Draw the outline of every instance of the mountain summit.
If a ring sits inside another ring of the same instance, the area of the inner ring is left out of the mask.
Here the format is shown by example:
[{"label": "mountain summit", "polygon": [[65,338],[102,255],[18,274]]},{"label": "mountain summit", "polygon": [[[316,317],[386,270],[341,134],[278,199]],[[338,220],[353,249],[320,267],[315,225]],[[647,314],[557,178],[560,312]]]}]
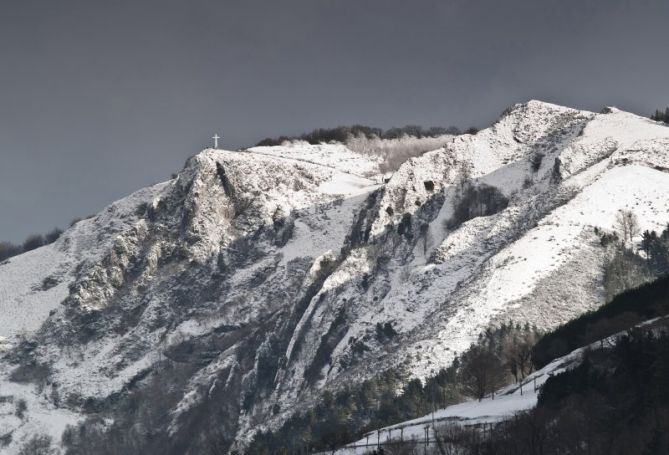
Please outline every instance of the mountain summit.
[{"label": "mountain summit", "polygon": [[202,453],[214,443],[221,451],[242,450],[255,431],[274,427],[318,398],[320,392],[363,380],[389,368],[401,368],[416,377],[424,377],[447,365],[492,322],[511,319],[549,329],[604,303],[603,266],[607,253],[594,229],[613,230],[618,210],[631,210],[638,216],[642,229],[659,229],[669,222],[669,127],[611,107],[599,114],[533,101],[510,107],[494,125],[473,135],[448,137],[443,146],[407,161],[391,176],[382,175],[378,155],[354,151],[341,144],[310,145],[297,143],[238,151],[206,150],[189,159],[176,178],[139,191],[74,225],[52,244],[0,263],[0,443],[3,453],[15,454],[30,436],[45,433],[58,443],[69,444],[76,438],[105,442],[119,453]]}]

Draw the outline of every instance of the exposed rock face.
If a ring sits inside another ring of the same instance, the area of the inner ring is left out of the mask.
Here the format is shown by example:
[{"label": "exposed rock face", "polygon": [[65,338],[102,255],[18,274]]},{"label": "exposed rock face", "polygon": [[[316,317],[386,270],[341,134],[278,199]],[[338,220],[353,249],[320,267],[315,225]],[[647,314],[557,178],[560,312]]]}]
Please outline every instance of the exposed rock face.
[{"label": "exposed rock face", "polygon": [[[602,303],[601,266],[604,256],[592,227],[611,228],[618,208],[634,209],[645,228],[655,229],[669,221],[669,127],[616,110],[597,115],[534,101],[511,108],[495,125],[476,134],[457,137],[445,147],[407,161],[386,184],[372,174],[379,161],[351,152],[340,145],[306,146],[301,154],[292,149],[267,147],[241,152],[207,150],[191,158],[176,179],[138,192],[70,228],[57,242],[0,264],[0,347],[5,353],[0,368],[0,436],[12,435],[4,450],[14,454],[28,435],[44,432],[59,440],[64,427],[96,414],[109,419],[89,426],[114,430],[113,423],[131,422],[133,439],[124,446],[169,453],[200,453],[212,444],[223,450],[242,448],[254,431],[276,424],[317,397],[321,390],[364,378],[390,367],[402,367],[420,378],[449,363],[490,321],[511,317],[549,328]],[[398,335],[380,340],[375,335],[376,324],[390,324]],[[12,408],[21,398],[27,402],[26,418],[17,418]],[[35,372],[33,382],[17,382],[17,370]],[[340,167],[331,157],[319,164],[329,150],[347,157]]]}]

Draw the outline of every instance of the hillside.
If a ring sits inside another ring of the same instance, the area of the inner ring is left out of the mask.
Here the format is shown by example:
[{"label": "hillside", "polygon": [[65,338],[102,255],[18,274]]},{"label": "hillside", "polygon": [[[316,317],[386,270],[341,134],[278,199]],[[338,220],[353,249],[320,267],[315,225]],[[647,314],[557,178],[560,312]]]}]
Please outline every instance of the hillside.
[{"label": "hillside", "polygon": [[[635,330],[631,327],[606,339],[578,349],[557,359],[529,376],[521,383],[505,387],[479,401],[474,400],[451,406],[421,417],[369,432],[362,438],[334,451],[336,455],[364,455],[379,447],[389,448],[426,442],[430,451],[438,450],[439,442],[453,450],[458,446],[461,454],[478,453],[562,453],[560,445],[573,447],[578,444],[571,438],[584,438],[583,445],[591,453],[645,453],[642,442],[645,438],[652,453],[664,453],[655,444],[667,445],[666,435],[654,440],[646,435],[654,430],[666,434],[667,395],[657,389],[667,376],[666,364],[669,347],[667,335],[669,320],[665,317],[645,322]],[[622,432],[612,436],[628,444],[634,440],[633,447],[602,444],[601,437],[606,434],[602,427],[611,423],[618,427],[626,427],[620,408],[602,405],[600,393],[620,407],[633,407],[637,414],[631,418],[634,428],[622,428]],[[564,432],[570,423],[563,414],[550,415],[555,407],[567,413],[580,412],[573,419],[586,419],[596,423],[582,433],[570,427],[571,433]],[[630,392],[616,384],[612,387],[606,383],[612,379],[620,381],[621,375],[629,375],[625,379],[636,393],[630,398]],[[573,401],[583,400],[585,394],[589,401],[584,407],[595,405],[595,409],[585,409],[572,405]],[[649,375],[645,370],[635,371],[635,367],[644,362],[654,370]],[[660,408],[664,415],[654,421],[648,414]],[[524,437],[516,439],[518,434],[504,434],[510,429],[522,432]],[[530,448],[525,443],[534,436],[538,445]],[[532,423],[524,419],[533,412],[539,414]],[[647,389],[643,400],[637,400],[636,394]],[[635,355],[642,355],[644,360],[637,362],[633,361]],[[476,436],[467,440],[469,430]],[[645,417],[643,422],[636,421],[641,414]],[[561,419],[556,430],[555,418]],[[514,439],[516,444],[509,444],[508,439]]]},{"label": "hillside", "polygon": [[[429,414],[368,432],[359,440],[341,445],[334,453],[344,455],[365,454],[381,446],[388,448],[399,445],[412,446],[412,440],[428,443],[434,453],[445,453],[437,450],[438,442],[460,444],[461,453],[506,453],[505,430],[521,428],[524,437],[541,434],[540,425],[548,426],[538,439],[545,447],[521,447],[521,442],[508,453],[541,453],[546,450],[560,453],[560,445],[577,445],[572,438],[585,437],[582,443],[589,453],[613,453],[612,447],[602,448],[600,437],[606,433],[607,426],[624,427],[622,432],[603,436],[608,439],[620,437],[626,441],[637,440],[633,449],[623,446],[616,448],[628,454],[632,450],[644,453],[643,445],[653,427],[666,428],[667,420],[641,421],[639,415],[648,416],[653,408],[667,403],[662,385],[666,380],[669,345],[669,310],[667,306],[667,276],[621,294],[611,302],[544,335],[533,353],[533,363],[547,364],[519,381],[488,394],[480,400],[472,399],[444,408],[437,407]],[[555,419],[564,419],[564,415],[552,414],[556,408],[564,408],[567,413],[585,413],[574,418],[585,418],[597,423],[584,434],[577,431],[568,436],[555,429]],[[569,353],[545,361],[546,346],[555,345],[558,339]],[[635,407],[634,424],[628,426],[619,407]],[[646,390],[645,402],[629,396],[629,389]],[[535,413],[534,428],[526,428],[525,413]],[[607,387],[608,380],[621,382],[626,375],[627,387]],[[614,406],[602,406],[601,396],[607,396]],[[597,336],[596,324],[603,322],[606,328]],[[457,440],[470,432],[477,437]],[[584,402],[584,410],[573,402]],[[549,441],[548,433],[559,440]],[[668,443],[666,439],[655,443]]]},{"label": "hillside", "polygon": [[[509,108],[495,124],[475,135],[455,136],[443,147],[408,160],[383,184],[378,161],[337,144],[298,147],[260,147],[244,151],[206,150],[191,158],[175,179],[139,191],[70,228],[54,243],[0,263],[0,345],[4,351],[0,366],[0,439],[10,455],[35,434],[46,433],[59,446],[64,426],[86,422],[87,432],[68,432],[67,453],[85,453],[84,448],[99,447],[98,453],[198,453],[242,449],[256,430],[277,426],[297,409],[313,402],[322,391],[367,378],[390,367],[404,370],[414,377],[426,377],[447,364],[474,341],[480,330],[495,320],[527,321],[549,329],[604,303],[602,271],[607,254],[593,228],[611,230],[619,209],[633,209],[645,229],[660,229],[669,219],[669,127],[613,108],[598,114],[532,101]],[[377,325],[391,327],[386,338],[377,336]],[[24,400],[27,408],[20,418],[14,410]]]}]

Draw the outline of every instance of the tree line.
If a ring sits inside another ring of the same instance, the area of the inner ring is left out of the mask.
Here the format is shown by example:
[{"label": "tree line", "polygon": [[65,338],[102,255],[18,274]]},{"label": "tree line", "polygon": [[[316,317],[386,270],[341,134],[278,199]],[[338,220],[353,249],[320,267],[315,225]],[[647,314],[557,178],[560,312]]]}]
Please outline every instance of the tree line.
[{"label": "tree line", "polygon": [[[17,244],[7,241],[0,241],[0,262],[15,256],[55,242],[61,236],[64,231],[56,226],[55,228],[45,234],[35,234],[29,235],[22,243]],[[83,219],[81,218],[75,218],[69,223],[70,228]],[[95,215],[90,215],[87,219],[92,217]]]},{"label": "tree line", "polygon": [[58,228],[54,228],[53,230],[43,235],[39,234],[31,235],[26,238],[22,244],[16,244],[6,241],[0,242],[0,261],[3,261],[12,257],[35,249],[54,242],[59,238],[63,231]]},{"label": "tree line", "polygon": [[310,132],[294,136],[280,136],[276,138],[266,138],[258,142],[255,146],[273,146],[280,145],[285,142],[300,141],[304,141],[310,144],[315,144],[335,142],[346,143],[352,138],[361,137],[369,139],[400,139],[404,137],[413,137],[418,138],[437,137],[445,135],[475,134],[478,130],[472,126],[463,132],[458,128],[454,126],[446,127],[431,127],[427,128],[416,125],[407,125],[403,127],[393,127],[388,129],[359,125],[341,126],[333,128],[319,128],[315,129]]},{"label": "tree line", "polygon": [[[669,453],[669,336],[665,327],[659,331],[640,329],[632,329],[612,346],[602,349],[586,351],[580,366],[548,378],[540,393],[536,408],[525,412],[521,412],[484,432],[481,428],[447,425],[436,429],[437,446],[427,453],[443,455],[567,455],[657,455]],[[417,454],[422,452],[397,448],[393,453]]]},{"label": "tree line", "polygon": [[669,124],[669,107],[667,107],[664,111],[657,109],[654,114],[652,114],[650,118],[656,121],[660,121]]},{"label": "tree line", "polygon": [[396,444],[375,452],[396,455],[542,455],[657,455],[669,453],[669,322],[663,319],[642,327],[635,327],[639,322],[669,314],[669,277],[665,276],[640,288],[628,291],[596,311],[575,320],[545,335],[531,352],[537,369],[552,360],[540,357],[543,348],[557,341],[565,344],[565,353],[617,332],[628,331],[615,342],[595,344],[584,352],[582,362],[576,367],[549,377],[539,393],[537,406],[498,423],[463,427],[455,423],[436,426],[431,437],[434,442],[428,448],[409,442]]}]

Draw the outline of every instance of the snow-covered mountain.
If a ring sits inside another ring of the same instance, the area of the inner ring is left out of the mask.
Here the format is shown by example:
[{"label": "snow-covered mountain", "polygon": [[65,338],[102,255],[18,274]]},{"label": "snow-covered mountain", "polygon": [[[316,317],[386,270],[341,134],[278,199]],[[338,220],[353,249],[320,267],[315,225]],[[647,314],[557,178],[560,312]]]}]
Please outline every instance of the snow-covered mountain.
[{"label": "snow-covered mountain", "polygon": [[[256,430],[274,426],[313,401],[324,388],[335,388],[396,366],[422,378],[445,365],[470,345],[480,330],[496,320],[529,321],[547,329],[603,303],[602,266],[607,254],[593,228],[612,229],[618,209],[633,209],[645,229],[658,229],[669,220],[669,127],[610,107],[597,114],[534,101],[512,107],[492,126],[474,135],[457,136],[443,147],[407,161],[386,182],[380,174],[378,156],[353,152],[340,144],[261,147],[240,151],[206,150],[191,158],[175,179],[141,190],[73,226],[55,243],[0,263],[0,445],[10,455],[35,434],[46,433],[59,443],[63,429],[100,415],[96,428],[108,431],[124,419],[133,421],[132,431],[141,436],[144,449],[197,454],[208,444],[242,448]],[[25,403],[26,412],[16,413],[18,403]]]}]

